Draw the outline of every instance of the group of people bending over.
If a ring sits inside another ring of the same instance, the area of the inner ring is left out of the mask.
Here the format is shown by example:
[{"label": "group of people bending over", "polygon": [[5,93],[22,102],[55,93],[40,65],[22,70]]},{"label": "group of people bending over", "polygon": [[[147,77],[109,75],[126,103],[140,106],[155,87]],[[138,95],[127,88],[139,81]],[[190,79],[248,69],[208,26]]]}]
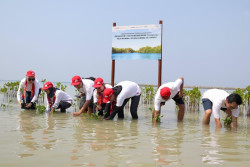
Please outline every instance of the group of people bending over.
[{"label": "group of people bending over", "polygon": [[[79,76],[73,76],[71,84],[80,92],[77,96],[80,100],[79,111],[72,114],[75,116],[81,115],[83,113],[89,113],[89,114],[98,112],[98,115],[103,116],[104,119],[111,120],[118,114],[118,118],[124,118],[124,108],[127,102],[131,99],[130,112],[133,119],[138,119],[138,115],[137,112],[141,94],[141,89],[137,83],[130,81],[122,81],[113,87],[109,84],[105,84],[102,78],[82,78]],[[238,94],[234,93],[230,94],[223,90],[215,89],[211,89],[204,92],[202,96],[202,101],[205,112],[202,123],[207,125],[209,124],[211,115],[213,114],[217,127],[222,127],[220,120],[220,110],[224,111],[231,120],[231,127],[237,127],[237,118],[239,115],[239,108],[238,106],[242,104],[242,99]],[[184,78],[181,77],[174,82],[169,82],[164,84],[159,87],[154,98],[154,108],[152,114],[152,119],[155,123],[157,117],[161,115],[161,108],[167,100],[173,99],[179,108],[177,121],[183,121],[185,110],[185,104],[183,94]],[[36,79],[34,71],[28,71],[25,78],[21,80],[17,94],[17,99],[21,108],[30,109],[34,109],[41,89],[38,80]],[[65,92],[54,87],[51,82],[46,82],[42,88],[47,93],[47,112],[53,113],[56,109],[60,109],[61,112],[66,112],[66,109],[72,105],[73,99]]]}]

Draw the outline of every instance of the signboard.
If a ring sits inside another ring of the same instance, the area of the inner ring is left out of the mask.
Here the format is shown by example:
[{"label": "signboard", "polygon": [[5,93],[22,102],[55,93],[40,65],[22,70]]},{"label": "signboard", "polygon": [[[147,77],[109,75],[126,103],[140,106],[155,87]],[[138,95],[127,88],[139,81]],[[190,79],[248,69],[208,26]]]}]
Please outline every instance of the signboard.
[{"label": "signboard", "polygon": [[162,46],[161,41],[161,25],[137,25],[133,26],[114,26],[112,29],[112,60],[133,59],[148,59],[153,60],[151,59],[160,60],[162,57],[161,48]]}]

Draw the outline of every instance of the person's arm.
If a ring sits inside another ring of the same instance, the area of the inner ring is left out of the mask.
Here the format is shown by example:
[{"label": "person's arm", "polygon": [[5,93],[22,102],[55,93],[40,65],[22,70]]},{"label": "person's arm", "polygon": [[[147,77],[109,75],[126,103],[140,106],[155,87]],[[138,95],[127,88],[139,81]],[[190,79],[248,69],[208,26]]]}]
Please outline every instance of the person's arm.
[{"label": "person's arm", "polygon": [[238,128],[237,127],[237,117],[234,117],[232,114],[232,123],[231,127],[234,129]]},{"label": "person's arm", "polygon": [[110,116],[107,117],[106,120],[111,120],[115,117],[118,112],[122,107],[122,106],[119,107],[115,106],[114,109],[110,115]]},{"label": "person's arm", "polygon": [[46,98],[47,106],[46,107],[46,111],[49,112],[50,110],[50,108],[48,98]]},{"label": "person's arm", "polygon": [[217,128],[221,128],[222,126],[220,122],[220,109],[221,103],[214,102],[212,108],[212,112],[215,119],[216,125]]},{"label": "person's arm", "polygon": [[17,93],[17,100],[20,106],[21,106],[21,96],[23,92],[21,92],[21,89],[25,86],[23,84],[23,80],[21,80],[19,86]]},{"label": "person's arm", "polygon": [[56,108],[52,107],[49,113],[52,114],[54,114],[52,113],[56,110],[54,109]]},{"label": "person's arm", "polygon": [[93,103],[93,112],[95,113],[102,109],[102,106],[98,105],[98,103]]},{"label": "person's arm", "polygon": [[153,123],[156,122],[156,118],[160,115],[161,111],[160,108],[161,110],[161,101],[159,99],[155,98],[154,107],[152,113],[152,119]]},{"label": "person's arm", "polygon": [[96,89],[95,89],[93,93],[93,103],[98,103],[99,96]]},{"label": "person's arm", "polygon": [[62,101],[63,97],[63,92],[59,90],[58,89],[55,93],[55,99],[56,97],[54,104],[53,103],[52,108],[54,108],[54,111],[57,107],[58,108],[60,102]]},{"label": "person's arm", "polygon": [[83,113],[87,113],[85,112],[89,105],[91,101],[92,100],[86,100],[84,104],[81,109],[77,112],[74,112],[73,115],[76,116],[77,116]]},{"label": "person's arm", "polygon": [[35,90],[34,95],[31,101],[33,103],[34,103],[38,100],[38,96],[40,87],[39,83],[36,79],[35,82]]},{"label": "person's arm", "polygon": [[29,102],[31,103],[26,103],[26,108],[30,108],[31,107],[33,102]]},{"label": "person's arm", "polygon": [[96,111],[103,109],[102,108],[102,106],[97,104],[96,102]]},{"label": "person's arm", "polygon": [[78,96],[80,97],[85,95],[85,93],[81,92],[80,92]]},{"label": "person's arm", "polygon": [[86,93],[85,91],[86,96],[86,100],[82,107],[78,112],[74,112],[73,115],[76,116],[77,116],[83,113],[86,113],[86,108],[87,110],[91,101],[91,99],[93,95],[93,91],[94,91],[92,86],[88,86],[90,87],[86,87]]},{"label": "person's arm", "polygon": [[99,97],[100,99],[98,92],[97,94],[97,90],[95,88],[93,95],[93,99],[94,107],[93,105],[94,111],[97,111],[101,109],[102,107],[103,106],[99,105]]},{"label": "person's arm", "polygon": [[239,115],[239,107],[236,109],[231,110],[231,112],[232,118],[231,116],[232,120],[231,118],[232,123],[231,126],[234,130],[235,129],[237,128],[237,119]]},{"label": "person's arm", "polygon": [[63,96],[63,92],[61,92],[57,90],[55,93],[56,98],[54,103],[50,109],[49,113],[53,113],[57,107],[58,107],[60,102],[61,102]]},{"label": "person's arm", "polygon": [[111,105],[113,105],[111,103],[113,103],[113,102],[110,103],[107,103],[106,104],[105,109],[104,113],[105,112],[104,118],[108,118],[106,117],[110,116]]},{"label": "person's arm", "polygon": [[215,118],[216,127],[219,128],[223,127],[222,126],[220,122],[220,118]]},{"label": "person's arm", "polygon": [[152,122],[155,123],[156,123],[157,120],[155,119],[160,115],[161,111],[159,109],[157,112],[157,109],[156,111],[154,107],[152,114]]},{"label": "person's arm", "polygon": [[178,78],[182,80],[182,84],[180,86],[179,97],[182,97],[183,93],[184,82],[184,78],[182,77]]}]

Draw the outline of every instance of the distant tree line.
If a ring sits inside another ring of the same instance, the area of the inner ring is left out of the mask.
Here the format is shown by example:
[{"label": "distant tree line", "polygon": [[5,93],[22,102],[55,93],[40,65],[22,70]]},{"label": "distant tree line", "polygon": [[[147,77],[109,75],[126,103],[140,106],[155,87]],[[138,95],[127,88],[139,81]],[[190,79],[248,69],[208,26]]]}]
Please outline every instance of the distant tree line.
[{"label": "distant tree line", "polygon": [[160,46],[152,47],[148,46],[144,47],[142,47],[138,50],[134,50],[131,48],[118,48],[112,47],[112,53],[161,53],[161,46],[159,45]]},{"label": "distant tree line", "polygon": [[136,51],[131,48],[118,48],[112,47],[112,53],[133,53]]}]

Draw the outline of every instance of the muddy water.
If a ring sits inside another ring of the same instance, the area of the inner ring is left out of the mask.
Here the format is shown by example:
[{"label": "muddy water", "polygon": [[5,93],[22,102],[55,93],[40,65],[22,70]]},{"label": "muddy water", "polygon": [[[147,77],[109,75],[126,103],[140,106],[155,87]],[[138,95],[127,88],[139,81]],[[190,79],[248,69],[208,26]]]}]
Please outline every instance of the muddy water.
[{"label": "muddy water", "polygon": [[[31,110],[21,110],[15,101],[10,103],[7,109],[0,108],[0,166],[6,167],[15,166],[34,166],[38,167],[51,166],[121,166],[194,166],[233,166],[246,167],[250,166],[250,119],[246,117],[245,109],[241,114],[237,131],[226,128],[216,130],[213,118],[210,127],[202,127],[201,122],[203,114],[203,109],[199,112],[186,112],[185,118],[183,123],[177,123],[175,107],[173,102],[168,102],[162,109],[163,118],[162,123],[154,125],[151,121],[151,112],[147,109],[150,106],[140,105],[139,110],[139,120],[132,120],[128,110],[126,110],[124,120],[105,121],[97,120],[93,120],[83,117],[73,117],[72,113],[74,109],[70,108],[66,114],[56,112],[52,115],[42,114],[37,113]],[[0,100],[3,101],[3,96],[0,94]]]}]

